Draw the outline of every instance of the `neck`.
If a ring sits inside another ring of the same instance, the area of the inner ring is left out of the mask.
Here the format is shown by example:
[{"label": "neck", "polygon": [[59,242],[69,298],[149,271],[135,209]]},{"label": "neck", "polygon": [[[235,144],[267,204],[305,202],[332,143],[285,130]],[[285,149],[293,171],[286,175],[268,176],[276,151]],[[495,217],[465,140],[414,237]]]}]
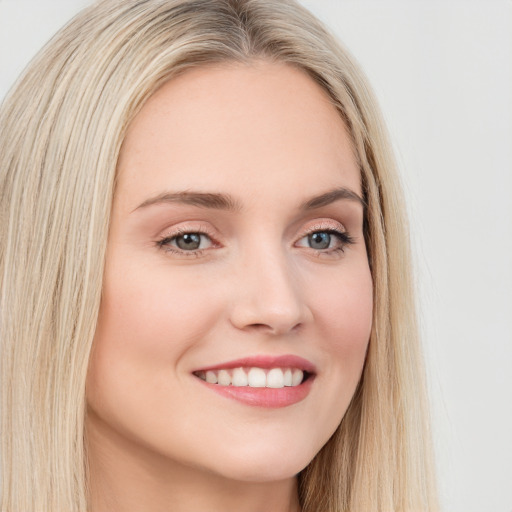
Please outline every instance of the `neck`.
[{"label": "neck", "polygon": [[134,442],[108,429],[98,421],[89,419],[87,429],[88,458],[89,468],[90,512],[170,512],[182,512],[194,510],[207,510],[211,512],[234,510],[238,512],[259,512],[267,510],[283,512],[300,512],[296,478],[266,482],[254,482],[238,481],[206,470],[181,463]]}]

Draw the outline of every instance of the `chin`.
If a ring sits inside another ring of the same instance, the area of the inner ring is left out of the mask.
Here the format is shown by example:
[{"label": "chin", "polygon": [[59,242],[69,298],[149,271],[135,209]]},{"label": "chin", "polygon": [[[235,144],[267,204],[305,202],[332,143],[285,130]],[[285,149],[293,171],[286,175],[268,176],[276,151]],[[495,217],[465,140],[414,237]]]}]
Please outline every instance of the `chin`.
[{"label": "chin", "polygon": [[238,447],[223,455],[221,467],[217,470],[225,477],[239,481],[261,483],[286,480],[294,477],[309,464],[317,452],[312,446],[305,450],[302,442],[294,448],[285,451],[281,448],[274,445],[266,447]]},{"label": "chin", "polygon": [[230,468],[223,467],[221,475],[228,479],[242,482],[263,483],[275,482],[287,480],[293,478],[309,464],[310,460],[298,464],[293,461],[283,461],[278,464],[274,464],[274,461],[268,461],[265,463],[252,464],[251,461],[244,461],[244,463],[234,465]]}]

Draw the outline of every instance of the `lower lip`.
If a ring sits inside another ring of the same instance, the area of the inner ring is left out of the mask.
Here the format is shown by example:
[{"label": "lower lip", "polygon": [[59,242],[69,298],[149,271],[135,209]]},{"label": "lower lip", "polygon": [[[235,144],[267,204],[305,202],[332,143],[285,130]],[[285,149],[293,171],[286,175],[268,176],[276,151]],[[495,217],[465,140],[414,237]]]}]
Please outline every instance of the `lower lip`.
[{"label": "lower lip", "polygon": [[278,388],[255,388],[247,386],[221,386],[217,384],[208,383],[202,379],[198,379],[201,383],[213,391],[223,396],[251,406],[267,408],[280,408],[289,406],[304,400],[310,392],[314,376],[310,375],[303,383],[297,386]]}]

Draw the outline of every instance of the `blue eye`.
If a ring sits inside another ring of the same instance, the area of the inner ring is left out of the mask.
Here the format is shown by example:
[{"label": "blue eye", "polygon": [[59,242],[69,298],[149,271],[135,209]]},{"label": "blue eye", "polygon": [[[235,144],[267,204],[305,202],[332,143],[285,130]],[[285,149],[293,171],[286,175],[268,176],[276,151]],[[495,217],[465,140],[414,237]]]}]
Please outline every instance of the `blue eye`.
[{"label": "blue eye", "polygon": [[311,234],[307,236],[309,245],[312,249],[323,250],[329,248],[331,244],[331,234],[327,232],[316,232]]},{"label": "blue eye", "polygon": [[304,247],[325,253],[343,251],[347,245],[354,243],[353,238],[346,232],[333,229],[323,229],[314,231],[301,238],[296,244],[300,247]]}]

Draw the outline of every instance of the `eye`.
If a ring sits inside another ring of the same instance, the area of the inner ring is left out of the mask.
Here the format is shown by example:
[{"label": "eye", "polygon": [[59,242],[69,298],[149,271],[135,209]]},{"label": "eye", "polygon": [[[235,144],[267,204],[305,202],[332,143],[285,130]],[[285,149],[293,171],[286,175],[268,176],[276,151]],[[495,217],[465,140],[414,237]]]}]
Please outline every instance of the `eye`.
[{"label": "eye", "polygon": [[199,232],[182,232],[172,236],[168,236],[157,242],[158,246],[169,252],[182,253],[187,253],[196,254],[202,250],[210,248],[213,244],[212,240],[207,234]]},{"label": "eye", "polygon": [[318,229],[311,232],[299,240],[296,245],[300,247],[310,248],[320,252],[327,253],[341,251],[343,251],[347,245],[354,243],[354,241],[350,235],[344,231],[332,229]]}]

